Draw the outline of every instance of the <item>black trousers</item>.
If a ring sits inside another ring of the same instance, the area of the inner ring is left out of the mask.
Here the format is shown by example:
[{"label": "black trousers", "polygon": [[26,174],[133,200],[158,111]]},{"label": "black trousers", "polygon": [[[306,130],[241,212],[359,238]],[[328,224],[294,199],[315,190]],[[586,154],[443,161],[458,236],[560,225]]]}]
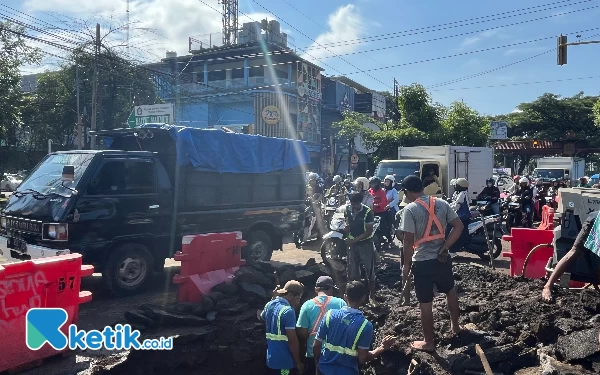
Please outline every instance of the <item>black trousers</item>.
[{"label": "black trousers", "polygon": [[379,213],[375,213],[374,215],[380,218],[380,223],[378,231],[378,234],[382,237],[388,240],[389,243],[393,242],[393,239],[391,234],[391,230],[388,218],[389,213],[387,211]]}]

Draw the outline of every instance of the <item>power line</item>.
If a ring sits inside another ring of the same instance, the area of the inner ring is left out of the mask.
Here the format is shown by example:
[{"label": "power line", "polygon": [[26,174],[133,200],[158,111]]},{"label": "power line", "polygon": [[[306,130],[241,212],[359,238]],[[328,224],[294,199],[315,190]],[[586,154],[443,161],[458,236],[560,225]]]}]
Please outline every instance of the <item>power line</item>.
[{"label": "power line", "polygon": [[[371,39],[376,40],[382,40],[394,38],[402,36],[407,36],[420,34],[439,31],[466,26],[492,21],[520,16],[533,13],[556,9],[568,5],[574,5],[588,2],[593,0],[583,0],[576,3],[567,4],[562,6],[551,7],[546,9],[542,9],[535,11],[520,13],[519,12],[526,10],[544,7],[551,5],[563,3],[569,3],[574,0],[564,0],[553,3],[510,11],[487,16],[478,17],[460,21],[456,21],[437,25],[418,28],[366,37],[347,40],[345,41],[344,45],[357,44],[372,41]],[[518,13],[514,15],[496,18],[491,20],[472,22],[461,25],[457,25],[461,23],[495,17],[511,13]],[[340,43],[334,42],[326,44],[324,45],[331,46],[336,46]],[[310,46],[305,49],[311,49]],[[318,49],[318,47],[313,47],[314,49]]]},{"label": "power line", "polygon": [[593,79],[599,79],[600,76],[592,76],[588,77],[584,77],[568,78],[553,80],[540,81],[524,82],[509,84],[505,84],[484,86],[468,87],[458,88],[454,88],[434,89],[429,91],[449,91],[464,90],[468,90],[488,88],[492,88],[505,87],[526,85],[548,83],[552,83],[559,82],[580,80]]}]

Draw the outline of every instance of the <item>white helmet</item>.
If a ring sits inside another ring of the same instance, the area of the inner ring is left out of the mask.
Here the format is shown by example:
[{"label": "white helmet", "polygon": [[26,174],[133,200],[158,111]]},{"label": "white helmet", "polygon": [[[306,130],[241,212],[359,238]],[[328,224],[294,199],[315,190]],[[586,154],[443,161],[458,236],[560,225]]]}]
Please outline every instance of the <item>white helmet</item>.
[{"label": "white helmet", "polygon": [[369,186],[369,180],[365,177],[358,177],[354,182],[355,186],[356,185],[359,183],[363,184],[362,185],[362,189],[364,190],[368,190]]},{"label": "white helmet", "polygon": [[469,187],[469,181],[464,178],[457,178],[459,179],[452,180],[451,183],[452,186],[458,186],[465,189]]},{"label": "white helmet", "polygon": [[450,182],[450,186],[454,186],[456,183],[456,179],[451,179]]},{"label": "white helmet", "polygon": [[385,182],[385,180],[389,180],[393,183],[395,183],[395,177],[392,175],[386,175],[384,179]]},{"label": "white helmet", "polygon": [[519,184],[527,183],[528,184],[530,183],[529,179],[527,177],[523,177],[519,180]]},{"label": "white helmet", "polygon": [[318,174],[313,172],[314,173],[310,173],[308,179],[310,181],[317,181],[319,179],[319,175]]},{"label": "white helmet", "polygon": [[337,184],[342,182],[342,177],[338,175],[336,175],[333,179],[334,184]]}]

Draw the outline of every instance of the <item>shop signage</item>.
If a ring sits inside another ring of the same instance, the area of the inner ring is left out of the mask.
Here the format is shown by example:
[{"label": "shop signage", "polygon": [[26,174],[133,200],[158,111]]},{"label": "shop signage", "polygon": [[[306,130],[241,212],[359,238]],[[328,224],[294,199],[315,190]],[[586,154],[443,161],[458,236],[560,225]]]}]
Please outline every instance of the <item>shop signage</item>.
[{"label": "shop signage", "polygon": [[270,105],[263,108],[262,113],[262,118],[265,123],[270,125],[274,125],[278,123],[280,121],[281,115],[279,108],[273,105]]}]

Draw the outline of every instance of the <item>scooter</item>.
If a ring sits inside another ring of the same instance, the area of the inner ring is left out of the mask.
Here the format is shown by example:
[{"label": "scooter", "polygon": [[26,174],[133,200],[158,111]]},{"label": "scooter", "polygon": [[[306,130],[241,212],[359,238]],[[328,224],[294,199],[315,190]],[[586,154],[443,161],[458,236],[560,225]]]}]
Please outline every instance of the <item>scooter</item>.
[{"label": "scooter", "polygon": [[294,243],[299,250],[305,242],[310,240],[319,239],[322,237],[322,233],[319,229],[319,225],[317,225],[317,213],[314,212],[314,206],[318,207],[322,213],[323,209],[323,205],[318,199],[314,200],[307,199],[306,203],[304,219],[304,225],[303,230],[295,232],[293,236],[294,238]]},{"label": "scooter", "polygon": [[469,252],[474,254],[485,260],[494,259],[500,256],[502,249],[502,244],[501,239],[505,232],[502,225],[501,215],[491,215],[485,216],[480,213],[474,213],[468,225],[468,231],[469,235],[467,240],[463,244],[463,251]]},{"label": "scooter", "polygon": [[[320,249],[322,259],[324,263],[336,271],[345,271],[347,266],[347,253],[348,247],[346,244],[344,239],[345,235],[346,222],[344,213],[347,205],[345,205],[338,208],[334,214],[331,221],[330,226],[331,231],[323,236],[323,242]],[[379,227],[380,222],[380,218],[376,217],[375,218],[373,231],[374,235],[373,241],[377,241],[375,233]]]},{"label": "scooter", "polygon": [[512,196],[505,202],[506,212],[507,212],[506,219],[506,228],[509,233],[512,227],[527,227],[527,215],[530,211],[532,207],[528,206],[524,210],[522,204],[520,196]]},{"label": "scooter", "polygon": [[324,220],[327,226],[328,228],[329,226],[332,218],[336,210],[340,205],[340,201],[339,197],[332,196],[332,197],[327,198],[326,203],[324,209]]}]

